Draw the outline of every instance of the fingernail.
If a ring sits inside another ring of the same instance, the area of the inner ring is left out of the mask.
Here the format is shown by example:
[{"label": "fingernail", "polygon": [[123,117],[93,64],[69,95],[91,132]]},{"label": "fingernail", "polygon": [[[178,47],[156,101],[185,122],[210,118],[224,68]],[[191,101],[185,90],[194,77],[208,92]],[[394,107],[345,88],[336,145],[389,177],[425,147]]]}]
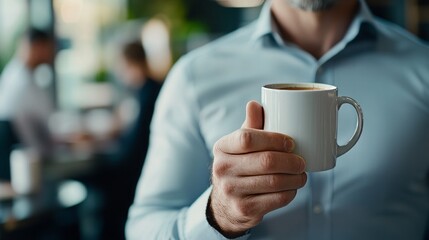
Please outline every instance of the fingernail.
[{"label": "fingernail", "polygon": [[294,150],[295,146],[295,144],[293,140],[289,139],[286,141],[286,150],[290,152],[292,152]]}]

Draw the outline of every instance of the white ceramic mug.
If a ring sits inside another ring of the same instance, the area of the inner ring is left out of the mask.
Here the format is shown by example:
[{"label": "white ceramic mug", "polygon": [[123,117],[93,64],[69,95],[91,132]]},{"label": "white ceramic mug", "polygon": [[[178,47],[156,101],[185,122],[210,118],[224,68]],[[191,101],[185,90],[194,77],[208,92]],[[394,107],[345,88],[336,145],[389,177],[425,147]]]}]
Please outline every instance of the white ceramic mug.
[{"label": "white ceramic mug", "polygon": [[[264,130],[283,133],[291,137],[295,140],[296,146],[294,152],[304,158],[306,162],[306,171],[310,172],[327,170],[333,168],[336,164],[336,158],[349,151],[356,143],[361,135],[363,124],[363,114],[361,108],[357,102],[351,98],[347,97],[338,97],[337,87],[331,85],[315,83],[287,83],[283,84],[272,84],[262,87],[262,104],[264,108],[265,121],[264,122]],[[347,103],[352,105],[357,113],[357,124],[354,134],[346,145],[339,146],[337,143],[337,127],[338,111],[341,105]]]},{"label": "white ceramic mug", "polygon": [[40,190],[41,184],[41,162],[37,156],[36,152],[30,149],[20,148],[12,150],[10,157],[11,173],[11,184],[13,189],[16,193],[20,195],[24,195],[34,193]]}]

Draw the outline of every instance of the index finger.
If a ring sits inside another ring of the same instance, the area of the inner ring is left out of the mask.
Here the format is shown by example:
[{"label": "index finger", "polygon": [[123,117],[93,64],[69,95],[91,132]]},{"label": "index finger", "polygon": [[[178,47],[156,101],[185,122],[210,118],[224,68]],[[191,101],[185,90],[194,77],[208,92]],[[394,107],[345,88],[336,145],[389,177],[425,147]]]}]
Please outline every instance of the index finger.
[{"label": "index finger", "polygon": [[240,154],[256,152],[263,151],[273,151],[288,152],[292,152],[295,146],[295,144],[292,138],[284,134],[255,129],[246,128],[242,128],[222,138],[216,143],[214,149],[222,152],[230,154]]}]

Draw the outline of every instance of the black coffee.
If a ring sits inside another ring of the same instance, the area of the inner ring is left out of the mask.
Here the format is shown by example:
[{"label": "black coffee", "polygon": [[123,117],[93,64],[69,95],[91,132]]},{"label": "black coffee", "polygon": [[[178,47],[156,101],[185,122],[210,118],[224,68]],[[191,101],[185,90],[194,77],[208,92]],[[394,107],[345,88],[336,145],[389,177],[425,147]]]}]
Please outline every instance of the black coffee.
[{"label": "black coffee", "polygon": [[306,90],[310,91],[315,90],[322,90],[321,88],[311,87],[297,87],[299,86],[295,87],[292,86],[288,87],[282,87],[278,89],[285,90]]}]

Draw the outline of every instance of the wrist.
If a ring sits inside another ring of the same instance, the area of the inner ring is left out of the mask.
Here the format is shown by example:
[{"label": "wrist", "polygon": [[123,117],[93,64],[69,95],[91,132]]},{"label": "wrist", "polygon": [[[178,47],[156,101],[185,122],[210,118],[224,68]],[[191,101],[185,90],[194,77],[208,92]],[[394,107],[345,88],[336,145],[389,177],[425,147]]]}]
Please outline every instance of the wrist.
[{"label": "wrist", "polygon": [[218,221],[215,216],[213,209],[212,201],[212,197],[210,196],[208,200],[207,206],[206,209],[206,218],[210,226],[214,228],[215,229],[226,238],[231,239],[237,238],[242,236],[248,233],[248,230],[227,230],[221,227]]}]

